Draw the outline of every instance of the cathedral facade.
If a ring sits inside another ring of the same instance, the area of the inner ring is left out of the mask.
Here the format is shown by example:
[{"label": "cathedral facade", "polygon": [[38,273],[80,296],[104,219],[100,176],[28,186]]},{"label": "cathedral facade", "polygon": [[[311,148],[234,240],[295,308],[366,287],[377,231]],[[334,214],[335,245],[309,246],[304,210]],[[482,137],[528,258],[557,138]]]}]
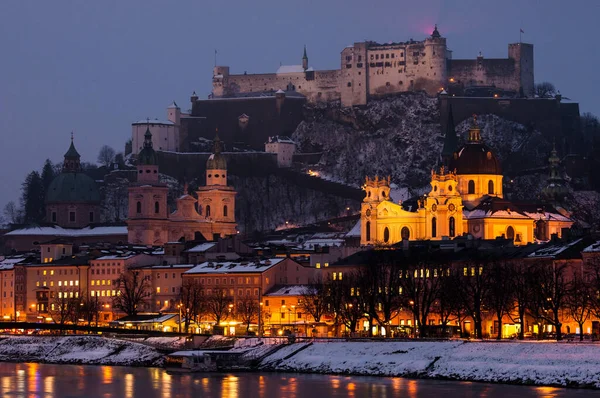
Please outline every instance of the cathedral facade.
[{"label": "cathedral facade", "polygon": [[[548,204],[518,204],[505,199],[503,191],[503,177],[500,163],[493,151],[483,142],[475,117],[467,143],[454,152],[445,165],[431,172],[431,191],[414,201],[405,203],[394,203],[390,197],[390,179],[367,178],[363,188],[366,194],[361,207],[361,245],[389,245],[405,240],[434,240],[449,239],[468,234],[477,239],[487,239],[504,238],[513,240],[516,245],[548,240],[553,235],[560,237],[564,228],[570,228],[573,222],[565,212],[561,212]],[[552,153],[551,164],[556,155]]]},{"label": "cathedral facade", "polygon": [[137,182],[129,186],[128,243],[152,246],[158,246],[170,241],[191,240],[212,240],[237,233],[237,225],[235,221],[235,190],[227,184],[227,162],[222,153],[222,144],[217,135],[214,141],[213,153],[208,160],[206,166],[206,186],[199,188],[195,197],[189,194],[186,186],[184,194],[176,200],[176,210],[170,214],[167,207],[168,186],[160,182],[157,158],[153,145],[151,131],[147,129],[143,148],[138,155],[137,174]]}]

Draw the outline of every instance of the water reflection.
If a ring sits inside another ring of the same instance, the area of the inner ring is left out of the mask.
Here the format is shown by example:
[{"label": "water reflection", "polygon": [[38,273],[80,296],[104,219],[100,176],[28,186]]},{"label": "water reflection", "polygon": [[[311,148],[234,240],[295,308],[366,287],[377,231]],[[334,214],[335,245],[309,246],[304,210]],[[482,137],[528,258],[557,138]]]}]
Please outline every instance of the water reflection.
[{"label": "water reflection", "polygon": [[598,395],[598,391],[580,390],[568,390],[552,387],[526,387],[477,383],[468,383],[390,378],[264,373],[170,375],[160,369],[33,364],[0,363],[0,379],[1,397],[27,397],[60,398],[67,396],[74,396],[90,398],[100,397],[185,398],[201,397],[236,398],[257,397],[261,398],[278,397],[286,398],[349,397],[405,397],[426,398],[440,396],[444,398],[471,397],[506,398],[510,397],[553,398],[589,397]]}]

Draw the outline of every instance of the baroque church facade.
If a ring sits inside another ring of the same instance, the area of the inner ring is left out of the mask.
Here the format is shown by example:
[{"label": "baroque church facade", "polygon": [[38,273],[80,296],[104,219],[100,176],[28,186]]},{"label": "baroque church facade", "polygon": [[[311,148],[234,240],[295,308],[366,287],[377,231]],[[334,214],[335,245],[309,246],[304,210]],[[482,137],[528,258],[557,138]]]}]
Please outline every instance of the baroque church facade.
[{"label": "baroque church facade", "polygon": [[[431,191],[413,202],[395,203],[390,198],[390,178],[367,178],[363,188],[366,194],[361,207],[361,245],[389,245],[405,240],[433,240],[450,239],[467,234],[476,239],[494,239],[499,237],[513,240],[516,245],[549,240],[552,235],[561,236],[564,229],[570,228],[573,222],[564,211],[560,211],[548,204],[523,204],[511,202],[503,197],[503,177],[500,162],[492,150],[484,144],[475,117],[469,132],[468,141],[448,158],[445,165],[431,172]],[[550,183],[554,184],[557,178],[556,165],[556,154],[554,150],[550,159],[551,173]]]},{"label": "baroque church facade", "polygon": [[138,155],[137,170],[137,181],[129,186],[128,233],[128,241],[133,244],[153,246],[162,245],[170,241],[206,239],[211,240],[237,233],[237,225],[235,221],[235,201],[236,191],[227,184],[227,162],[222,152],[223,146],[218,136],[214,140],[213,154],[208,159],[206,165],[206,186],[199,188],[196,193],[197,198],[189,194],[186,184],[183,195],[176,199],[176,211],[169,213],[167,203],[168,187],[159,180],[158,159],[153,147],[152,134],[147,128],[143,148]]}]

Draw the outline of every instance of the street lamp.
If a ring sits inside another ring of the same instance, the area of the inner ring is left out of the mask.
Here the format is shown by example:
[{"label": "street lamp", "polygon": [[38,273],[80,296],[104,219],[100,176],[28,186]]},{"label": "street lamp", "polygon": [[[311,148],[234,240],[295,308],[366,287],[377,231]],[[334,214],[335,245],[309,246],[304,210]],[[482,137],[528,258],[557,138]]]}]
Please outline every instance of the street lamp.
[{"label": "street lamp", "polygon": [[260,302],[258,312],[259,310],[258,317],[258,334],[261,338],[263,334],[262,329],[262,310],[263,302]]},{"label": "street lamp", "polygon": [[177,306],[179,313],[178,331],[180,333],[181,333],[181,329],[182,315],[181,306],[182,308],[182,303],[179,303]]},{"label": "street lamp", "polygon": [[414,309],[414,305],[415,303],[412,299],[409,303],[411,307],[411,311],[413,316],[413,336],[416,337],[416,319]]}]

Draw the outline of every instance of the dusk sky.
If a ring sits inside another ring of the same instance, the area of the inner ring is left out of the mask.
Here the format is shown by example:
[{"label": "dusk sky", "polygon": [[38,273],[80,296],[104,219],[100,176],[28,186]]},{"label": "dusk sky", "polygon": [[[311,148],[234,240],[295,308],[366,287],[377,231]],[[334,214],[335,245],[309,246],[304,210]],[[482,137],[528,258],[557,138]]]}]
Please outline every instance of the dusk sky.
[{"label": "dusk sky", "polygon": [[131,133],[131,122],[148,117],[166,119],[166,106],[174,99],[184,111],[188,109],[190,93],[195,90],[201,98],[210,94],[214,51],[218,49],[218,64],[231,66],[231,73],[274,72],[280,64],[300,64],[303,45],[307,46],[310,65],[317,69],[339,69],[339,54],[345,46],[367,39],[380,42],[422,40],[437,23],[455,58],[475,58],[479,50],[488,58],[506,58],[508,43],[519,41],[519,28],[524,29],[523,41],[534,44],[536,82],[550,81],[567,97],[580,103],[581,111],[600,115],[597,78],[600,61],[597,20],[600,15],[600,0],[485,1],[479,0],[345,1],[199,1],[113,0],[85,2],[54,0],[50,1],[3,1],[0,16],[0,42],[3,54],[0,64],[0,131],[2,135],[0,154],[0,211],[9,200],[17,200],[20,195],[20,185],[27,173],[34,169],[40,170],[46,157],[58,163],[68,148],[70,132],[74,130],[76,146],[84,161],[95,162],[100,147],[106,143],[121,152]]}]

